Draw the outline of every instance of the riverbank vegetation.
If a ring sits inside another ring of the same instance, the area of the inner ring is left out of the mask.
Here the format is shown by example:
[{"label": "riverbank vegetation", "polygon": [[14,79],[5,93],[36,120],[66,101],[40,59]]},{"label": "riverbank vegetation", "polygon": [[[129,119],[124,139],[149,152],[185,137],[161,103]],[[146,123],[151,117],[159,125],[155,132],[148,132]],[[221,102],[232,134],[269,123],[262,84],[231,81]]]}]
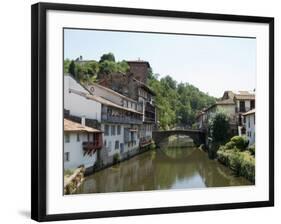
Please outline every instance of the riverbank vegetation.
[{"label": "riverbank vegetation", "polygon": [[248,141],[246,138],[239,136],[233,136],[230,141],[224,145],[219,147],[219,149],[217,152],[217,157],[218,161],[219,161],[230,168],[234,171],[236,175],[242,176],[254,183],[255,181],[255,146],[253,145],[248,147]]}]

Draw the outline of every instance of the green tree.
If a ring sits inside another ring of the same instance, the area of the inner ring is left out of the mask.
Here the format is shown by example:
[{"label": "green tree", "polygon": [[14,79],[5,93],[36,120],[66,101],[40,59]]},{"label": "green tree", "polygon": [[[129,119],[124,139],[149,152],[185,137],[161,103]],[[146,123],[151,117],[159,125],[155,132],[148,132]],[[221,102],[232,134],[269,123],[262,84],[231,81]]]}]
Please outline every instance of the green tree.
[{"label": "green tree", "polygon": [[224,143],[228,140],[229,136],[229,119],[227,115],[223,112],[217,112],[210,123],[210,130],[213,141],[213,142],[220,143]]},{"label": "green tree", "polygon": [[100,69],[99,67],[99,63],[95,61],[92,61],[87,64],[88,69],[88,73],[92,75],[98,75]]},{"label": "green tree", "polygon": [[159,114],[158,117],[160,124],[160,128],[165,129],[170,128],[176,126],[185,126],[192,127],[192,125],[195,121],[196,113],[206,107],[207,107],[215,103],[215,98],[208,95],[202,92],[194,86],[187,83],[178,83],[170,76],[166,76],[158,80],[159,74],[150,74],[148,77],[148,81],[149,85],[154,91],[156,95],[155,101],[158,108],[157,110]]},{"label": "green tree", "polygon": [[64,62],[64,74],[68,73],[69,69],[70,61],[69,59],[65,59]]},{"label": "green tree", "polygon": [[110,52],[111,53],[103,54],[101,57],[99,63],[106,61],[108,61],[115,62],[115,58],[114,54]]},{"label": "green tree", "polygon": [[103,74],[109,75],[110,73],[117,72],[117,67],[115,62],[113,61],[106,60],[104,61],[103,61],[99,63],[100,73]]},{"label": "green tree", "polygon": [[117,62],[116,66],[116,70],[119,72],[126,73],[128,72],[130,68],[128,64],[128,63],[124,60],[120,62]]},{"label": "green tree", "polygon": [[68,72],[69,73],[75,77],[76,77],[76,69],[75,62],[72,60],[69,65]]}]

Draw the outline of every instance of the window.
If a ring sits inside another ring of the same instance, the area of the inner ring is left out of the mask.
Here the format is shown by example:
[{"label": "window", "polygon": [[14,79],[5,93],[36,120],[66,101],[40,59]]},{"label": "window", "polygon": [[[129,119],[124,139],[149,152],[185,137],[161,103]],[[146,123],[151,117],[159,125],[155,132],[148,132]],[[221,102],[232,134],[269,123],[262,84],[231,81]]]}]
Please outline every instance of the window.
[{"label": "window", "polygon": [[107,136],[109,135],[109,125],[105,125],[104,135]]},{"label": "window", "polygon": [[64,160],[65,162],[69,161],[70,157],[70,153],[69,152],[65,152],[64,155]]},{"label": "window", "polygon": [[248,118],[248,128],[250,128],[250,118]]},{"label": "window", "polygon": [[81,134],[77,133],[77,142],[80,142],[80,135]]},{"label": "window", "polygon": [[119,149],[119,141],[117,141],[119,140],[115,141],[115,150]]},{"label": "window", "polygon": [[115,135],[116,134],[115,131],[115,125],[112,125],[111,128],[111,135]]},{"label": "window", "polygon": [[239,104],[240,112],[245,112],[245,101],[239,101]]},{"label": "window", "polygon": [[121,126],[119,124],[117,127],[117,135],[120,135],[121,133]]},{"label": "window", "polygon": [[107,141],[105,139],[104,141],[104,147],[108,146],[107,145]]},{"label": "window", "polygon": [[255,108],[255,100],[251,100],[250,103],[250,108],[253,109]]},{"label": "window", "polygon": [[123,102],[123,106],[126,107],[127,107],[127,101],[125,99]]},{"label": "window", "polygon": [[67,133],[65,135],[65,142],[68,143],[70,142],[70,135],[71,134]]}]

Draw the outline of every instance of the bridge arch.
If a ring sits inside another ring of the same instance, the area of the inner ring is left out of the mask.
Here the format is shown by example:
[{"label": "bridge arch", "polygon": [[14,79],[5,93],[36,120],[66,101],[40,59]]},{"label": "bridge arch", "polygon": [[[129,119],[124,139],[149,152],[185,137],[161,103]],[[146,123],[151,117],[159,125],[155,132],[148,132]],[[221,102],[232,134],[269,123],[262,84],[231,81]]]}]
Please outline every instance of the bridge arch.
[{"label": "bridge arch", "polygon": [[155,144],[159,146],[159,143],[166,138],[173,135],[185,135],[190,137],[194,142],[197,145],[205,144],[205,146],[207,142],[206,139],[206,132],[202,130],[192,129],[186,129],[184,130],[176,130],[158,131],[153,131],[152,133],[152,137],[155,142]]}]

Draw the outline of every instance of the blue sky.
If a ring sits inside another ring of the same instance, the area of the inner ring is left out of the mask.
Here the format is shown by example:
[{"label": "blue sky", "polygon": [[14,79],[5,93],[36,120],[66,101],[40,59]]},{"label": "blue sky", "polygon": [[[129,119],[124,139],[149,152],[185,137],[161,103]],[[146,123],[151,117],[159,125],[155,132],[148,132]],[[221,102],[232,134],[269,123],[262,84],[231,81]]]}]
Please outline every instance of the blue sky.
[{"label": "blue sky", "polygon": [[256,83],[256,40],[249,38],[241,38],[221,37],[186,35],[160,34],[125,32],[86,30],[66,29],[64,35],[64,57],[70,59],[74,59],[82,55],[85,60],[93,59],[98,61],[102,54],[110,52],[114,54],[117,61],[122,60],[135,60],[139,59],[148,61],[153,69],[153,73],[159,73],[161,77],[168,75],[172,76],[178,82],[186,82],[194,85],[204,92],[220,98],[225,90],[254,90]]}]

